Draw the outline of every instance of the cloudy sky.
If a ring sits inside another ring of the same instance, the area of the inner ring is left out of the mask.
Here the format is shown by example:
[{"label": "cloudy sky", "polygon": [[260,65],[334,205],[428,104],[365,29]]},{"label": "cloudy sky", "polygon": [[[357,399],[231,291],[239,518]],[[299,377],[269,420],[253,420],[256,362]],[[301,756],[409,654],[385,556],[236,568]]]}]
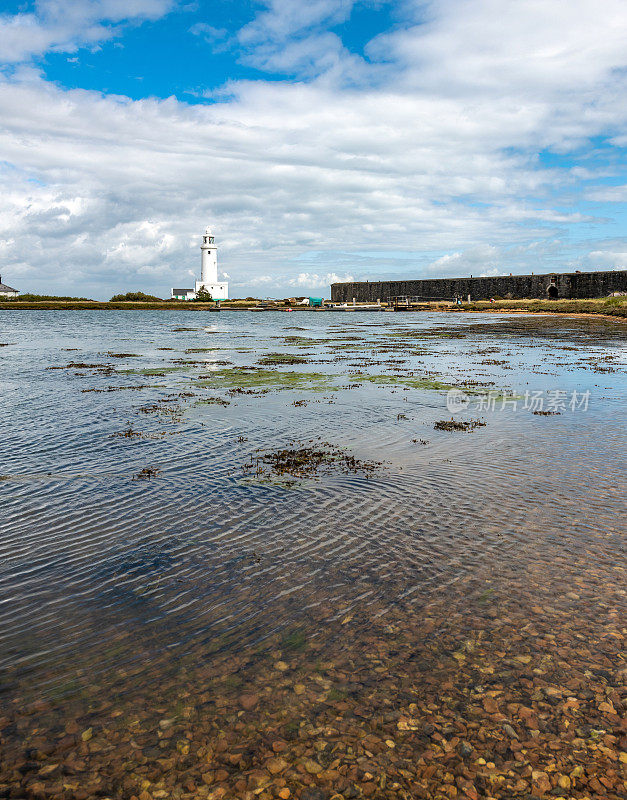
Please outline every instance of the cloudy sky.
[{"label": "cloudy sky", "polygon": [[0,15],[0,272],[4,281],[24,291],[108,298],[113,292],[139,289],[166,297],[171,286],[190,286],[200,264],[199,235],[211,223],[219,245],[219,264],[231,281],[231,296],[280,296],[327,291],[332,280],[627,268],[627,4],[622,0],[212,0],[46,0],[3,3]]}]

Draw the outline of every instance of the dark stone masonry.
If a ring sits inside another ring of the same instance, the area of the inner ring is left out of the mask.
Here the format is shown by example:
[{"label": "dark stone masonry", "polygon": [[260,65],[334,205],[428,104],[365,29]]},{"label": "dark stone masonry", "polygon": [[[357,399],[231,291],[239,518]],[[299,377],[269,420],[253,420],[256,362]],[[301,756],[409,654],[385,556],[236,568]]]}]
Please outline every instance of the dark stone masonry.
[{"label": "dark stone masonry", "polygon": [[432,299],[453,300],[457,297],[474,300],[496,299],[555,298],[586,299],[607,296],[616,291],[627,292],[627,270],[615,271],[552,273],[533,275],[515,275],[495,277],[478,277],[366,282],[336,283],[331,286],[331,300],[337,302],[352,302],[353,298],[360,302],[375,302],[379,299],[384,302],[390,297],[406,295],[420,297],[426,300]]}]

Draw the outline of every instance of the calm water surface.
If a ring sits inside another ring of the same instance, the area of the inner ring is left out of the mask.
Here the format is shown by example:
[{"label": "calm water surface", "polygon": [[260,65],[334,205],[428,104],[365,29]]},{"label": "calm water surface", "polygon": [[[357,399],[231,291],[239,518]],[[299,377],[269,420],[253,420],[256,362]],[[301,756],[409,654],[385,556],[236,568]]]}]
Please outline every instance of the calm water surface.
[{"label": "calm water surface", "polygon": [[[1,796],[152,797],[426,797],[624,797],[619,758],[624,676],[627,381],[626,327],[612,321],[518,315],[230,312],[4,312],[0,313],[2,436],[0,440],[0,784]],[[282,449],[322,444],[379,465],[373,472],[330,467],[301,481],[254,472],[258,456]],[[470,405],[453,417],[486,423],[471,432],[437,430],[434,423],[449,419],[446,386],[467,387]],[[263,365],[268,354],[297,356],[300,363]]]}]

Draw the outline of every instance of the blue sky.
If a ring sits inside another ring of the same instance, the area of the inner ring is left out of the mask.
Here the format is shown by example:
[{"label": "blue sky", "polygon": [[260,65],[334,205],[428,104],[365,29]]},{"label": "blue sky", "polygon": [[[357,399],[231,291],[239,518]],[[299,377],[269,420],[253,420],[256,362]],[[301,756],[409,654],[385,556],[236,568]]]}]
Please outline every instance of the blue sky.
[{"label": "blue sky", "polygon": [[20,290],[106,297],[118,291],[139,289],[166,296],[171,286],[190,285],[199,268],[199,235],[211,223],[219,245],[219,264],[231,283],[231,296],[324,293],[332,280],[627,268],[627,9],[623,1],[562,0],[419,0],[282,0],[190,2],[171,0],[43,0],[0,5],[0,275]]},{"label": "blue sky", "polygon": [[[162,17],[147,24],[136,24],[128,27],[121,36],[79,56],[69,56],[65,53],[45,53],[37,61],[47,78],[69,88],[81,88],[126,95],[136,100],[153,96],[163,98],[173,95],[185,102],[193,104],[207,102],[206,92],[219,89],[229,81],[248,80],[267,80],[280,81],[300,78],[297,70],[274,71],[253,66],[247,58],[247,48],[237,41],[238,31],[255,20],[263,4],[233,0],[220,0],[216,2],[180,4]],[[389,3],[369,3],[353,6],[342,20],[327,27],[340,38],[348,51],[364,58],[364,47],[383,30],[389,29],[394,23],[394,6]]]}]

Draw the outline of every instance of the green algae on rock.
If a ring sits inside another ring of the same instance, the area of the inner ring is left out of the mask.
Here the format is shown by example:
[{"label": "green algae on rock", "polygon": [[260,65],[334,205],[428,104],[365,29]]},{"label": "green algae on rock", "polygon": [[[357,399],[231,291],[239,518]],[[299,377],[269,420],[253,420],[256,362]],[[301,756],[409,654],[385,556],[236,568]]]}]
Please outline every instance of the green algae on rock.
[{"label": "green algae on rock", "polygon": [[229,369],[220,369],[200,376],[195,380],[194,385],[205,388],[226,388],[231,389],[246,388],[297,389],[301,390],[320,391],[332,388],[332,376],[320,373],[308,372],[283,371],[252,367],[236,367]]},{"label": "green algae on rock", "polygon": [[321,442],[315,447],[301,445],[263,452],[252,457],[242,468],[245,474],[252,473],[259,478],[288,477],[298,479],[316,477],[334,472],[346,474],[351,473],[371,474],[382,466],[382,462],[360,460],[352,455],[325,442]]},{"label": "green algae on rock", "polygon": [[458,431],[467,432],[472,431],[479,427],[485,427],[486,423],[480,420],[460,421],[452,419],[450,420],[443,420],[437,421],[434,425],[434,429],[445,431]]},{"label": "green algae on rock", "polygon": [[359,372],[351,374],[351,378],[361,382],[367,382],[380,385],[403,386],[410,388],[423,389],[428,389],[440,391],[447,391],[453,388],[460,388],[448,383],[435,379],[412,377],[414,376],[375,374],[371,374]]},{"label": "green algae on rock", "polygon": [[264,355],[259,359],[258,363],[263,366],[280,365],[290,365],[308,363],[308,358],[294,354],[273,352],[275,353],[268,353]]}]

